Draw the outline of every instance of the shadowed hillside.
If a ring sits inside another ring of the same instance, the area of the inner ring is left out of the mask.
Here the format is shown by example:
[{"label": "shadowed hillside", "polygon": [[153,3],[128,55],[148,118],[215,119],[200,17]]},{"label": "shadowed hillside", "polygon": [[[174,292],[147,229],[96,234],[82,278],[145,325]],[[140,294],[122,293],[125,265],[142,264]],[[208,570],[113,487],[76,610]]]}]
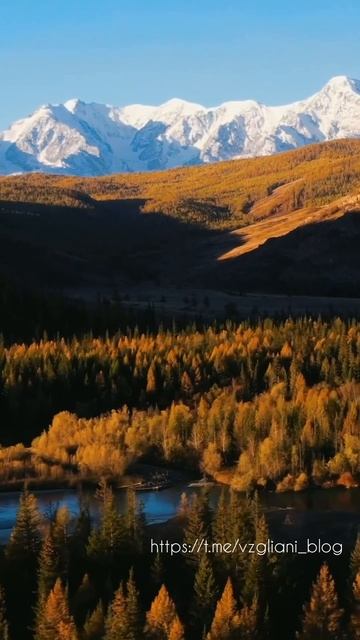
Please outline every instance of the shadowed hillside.
[{"label": "shadowed hillside", "polygon": [[242,292],[295,293],[317,295],[357,296],[360,268],[360,260],[357,256],[357,212],[360,206],[360,141],[348,140],[315,145],[271,157],[226,162],[207,166],[159,172],[84,179],[36,174],[0,178],[0,237],[3,249],[0,261],[0,273],[9,278],[20,278],[32,286],[61,289],[78,293],[132,287],[194,287]]}]

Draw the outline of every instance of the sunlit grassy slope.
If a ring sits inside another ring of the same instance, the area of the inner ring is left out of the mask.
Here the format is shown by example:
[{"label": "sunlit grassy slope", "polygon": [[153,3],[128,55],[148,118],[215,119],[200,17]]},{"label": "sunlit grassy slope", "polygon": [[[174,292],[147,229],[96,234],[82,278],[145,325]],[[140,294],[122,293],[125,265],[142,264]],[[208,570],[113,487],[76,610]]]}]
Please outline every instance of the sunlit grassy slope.
[{"label": "sunlit grassy slope", "polygon": [[119,175],[89,179],[36,175],[0,179],[0,200],[12,200],[71,206],[93,206],[93,200],[140,200],[141,211],[163,213],[213,228],[233,229],[274,214],[287,213],[306,207],[318,207],[342,196],[355,194],[360,188],[360,140],[345,140],[309,146],[295,151],[274,156],[225,162],[193,168],[185,168],[162,172]]}]

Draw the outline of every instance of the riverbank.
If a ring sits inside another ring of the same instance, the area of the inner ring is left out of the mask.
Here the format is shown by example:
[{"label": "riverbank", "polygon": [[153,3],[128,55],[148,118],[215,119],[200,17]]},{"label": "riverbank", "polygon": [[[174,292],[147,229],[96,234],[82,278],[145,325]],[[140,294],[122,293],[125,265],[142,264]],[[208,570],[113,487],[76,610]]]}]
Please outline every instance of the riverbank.
[{"label": "riverbank", "polygon": [[[120,478],[112,477],[105,478],[110,486],[116,489],[132,489],[137,490],[141,487],[150,486],[153,482],[153,487],[159,490],[180,482],[189,482],[193,479],[199,477],[199,474],[193,474],[180,470],[143,463],[134,463],[129,466],[128,472]],[[102,478],[98,476],[88,477],[81,477],[74,474],[70,474],[66,477],[56,478],[49,478],[30,477],[9,480],[0,482],[0,493],[15,491],[21,491],[26,487],[30,490],[38,491],[59,490],[95,490]]]},{"label": "riverbank", "polygon": [[213,474],[214,482],[231,487],[233,490],[241,492],[256,491],[269,491],[279,493],[296,492],[301,492],[322,489],[332,489],[337,487],[341,487],[347,489],[355,489],[359,487],[359,481],[355,478],[351,472],[345,472],[337,477],[327,478],[322,481],[318,480],[316,482],[305,473],[301,473],[298,477],[288,474],[281,480],[277,482],[265,481],[267,482],[254,482],[245,483],[242,477],[237,475],[236,471],[236,467],[229,467],[217,472]]},{"label": "riverbank", "polygon": [[[349,550],[353,545],[360,527],[360,489],[347,490],[339,486],[325,491],[321,489],[313,489],[302,492],[260,492],[259,499],[268,523],[271,537],[278,540],[287,541],[320,538],[327,541],[343,543]],[[182,536],[183,517],[178,513],[183,493],[188,497],[201,491],[201,487],[189,487],[189,482],[182,482],[160,491],[151,491],[143,492],[138,495],[147,524],[149,538],[175,540]],[[84,488],[80,490],[58,488],[34,490],[41,513],[48,517],[61,507],[66,507],[75,519],[85,504],[95,522],[99,519],[99,504],[94,488]],[[16,520],[20,496],[19,490],[0,493],[0,544],[6,544]],[[215,510],[222,491],[221,485],[215,484],[208,488],[210,509]],[[127,505],[126,491],[120,489],[114,492],[119,513],[126,513]]]}]

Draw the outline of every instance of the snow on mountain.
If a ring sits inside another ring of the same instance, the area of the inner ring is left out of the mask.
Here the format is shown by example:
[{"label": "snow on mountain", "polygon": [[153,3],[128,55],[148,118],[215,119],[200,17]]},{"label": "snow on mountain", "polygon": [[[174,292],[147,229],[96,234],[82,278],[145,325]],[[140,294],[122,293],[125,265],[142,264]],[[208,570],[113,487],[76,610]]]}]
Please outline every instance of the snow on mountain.
[{"label": "snow on mountain", "polygon": [[270,107],[252,100],[226,102],[214,108],[208,108],[179,99],[172,99],[159,106],[130,105],[121,108],[73,99],[61,105],[44,105],[31,115],[12,124],[9,129],[0,134],[0,174],[35,171],[92,176],[121,172],[143,171],[204,163],[260,155],[267,155],[321,141],[347,137],[360,137],[360,82],[342,75],[331,79],[319,92],[307,99],[283,106]]}]

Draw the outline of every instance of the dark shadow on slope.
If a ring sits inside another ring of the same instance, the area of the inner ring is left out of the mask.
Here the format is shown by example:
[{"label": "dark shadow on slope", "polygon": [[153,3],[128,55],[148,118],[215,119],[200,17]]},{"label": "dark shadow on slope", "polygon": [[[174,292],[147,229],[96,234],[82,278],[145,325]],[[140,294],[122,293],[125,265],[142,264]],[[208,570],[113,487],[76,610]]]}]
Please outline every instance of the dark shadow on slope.
[{"label": "dark shadow on slope", "polygon": [[117,286],[147,283],[184,286],[193,283],[202,258],[202,248],[206,246],[206,260],[215,263],[219,245],[219,236],[227,251],[238,245],[238,239],[225,232],[221,233],[159,213],[142,213],[145,200],[98,201],[94,209],[63,207],[13,202],[0,202],[0,240],[2,248],[0,255],[0,274],[20,280],[30,285],[52,289],[94,287],[99,290],[104,286]]},{"label": "dark shadow on slope", "polygon": [[350,212],[335,220],[309,224],[297,229],[282,237],[270,239],[263,245],[252,252],[215,264],[205,279],[211,278],[216,288],[228,288],[239,291],[274,293],[284,293],[290,295],[303,295],[360,297],[360,212]]}]

